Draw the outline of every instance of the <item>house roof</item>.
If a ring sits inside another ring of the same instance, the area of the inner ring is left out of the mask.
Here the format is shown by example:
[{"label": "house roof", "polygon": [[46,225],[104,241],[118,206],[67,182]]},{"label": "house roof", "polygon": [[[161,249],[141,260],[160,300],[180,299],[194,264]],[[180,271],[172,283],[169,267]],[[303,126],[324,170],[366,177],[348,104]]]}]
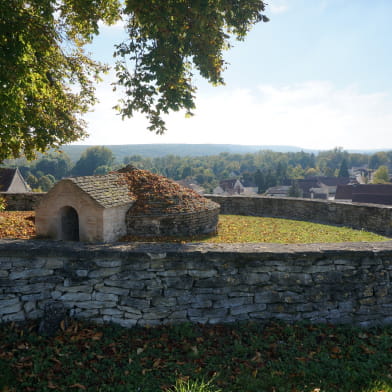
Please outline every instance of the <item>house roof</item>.
[{"label": "house roof", "polygon": [[7,192],[17,171],[17,169],[9,168],[0,168],[0,192]]},{"label": "house roof", "polygon": [[123,181],[121,181],[121,175],[118,173],[111,173],[111,174],[91,176],[73,177],[63,180],[64,181],[70,181],[76,185],[100,205],[105,208],[114,207],[130,203],[136,199],[130,194],[127,184]]},{"label": "house roof", "polygon": [[392,204],[392,185],[384,184],[370,184],[362,185],[362,184],[354,187],[353,189],[352,202],[383,204],[390,205]]},{"label": "house roof", "polygon": [[336,192],[335,199],[339,200],[352,200],[353,202],[366,203],[370,203],[390,205],[392,204],[392,185],[388,184],[360,184],[358,185],[339,185]]},{"label": "house roof", "polygon": [[267,190],[265,193],[266,196],[277,196],[286,197],[291,187],[292,186],[275,186],[267,189]]},{"label": "house roof", "polygon": [[336,200],[351,200],[352,198],[353,190],[354,186],[352,185],[338,185],[336,190],[335,199]]},{"label": "house roof", "polygon": [[345,185],[349,183],[350,182],[350,178],[348,177],[317,177],[318,181],[323,184],[329,186]]}]

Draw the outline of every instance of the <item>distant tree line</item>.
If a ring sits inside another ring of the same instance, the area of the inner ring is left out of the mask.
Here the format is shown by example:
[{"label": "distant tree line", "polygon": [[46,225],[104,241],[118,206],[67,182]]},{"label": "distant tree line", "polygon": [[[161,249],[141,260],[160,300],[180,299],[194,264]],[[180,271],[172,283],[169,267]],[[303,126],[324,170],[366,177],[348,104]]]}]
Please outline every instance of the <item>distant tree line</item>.
[{"label": "distant tree line", "polygon": [[203,187],[207,192],[211,192],[222,180],[236,178],[240,179],[245,186],[254,186],[258,188],[259,193],[263,193],[270,187],[313,176],[348,177],[348,168],[367,165],[369,169],[375,170],[375,182],[384,183],[389,181],[388,168],[392,166],[392,151],[380,152],[371,155],[359,153],[349,153],[341,148],[337,148],[316,154],[304,152],[276,152],[265,150],[254,153],[239,154],[235,153],[221,153],[217,155],[198,157],[183,157],[172,155],[151,158],[138,155],[126,156],[120,163],[116,160],[111,150],[106,147],[90,147],[84,151],[79,160],[73,163],[66,153],[52,153],[40,156],[37,160],[30,162],[23,159],[5,161],[6,166],[18,166],[28,183],[34,190],[47,191],[57,181],[65,177],[105,174],[128,164],[177,180],[184,180],[198,184]]}]

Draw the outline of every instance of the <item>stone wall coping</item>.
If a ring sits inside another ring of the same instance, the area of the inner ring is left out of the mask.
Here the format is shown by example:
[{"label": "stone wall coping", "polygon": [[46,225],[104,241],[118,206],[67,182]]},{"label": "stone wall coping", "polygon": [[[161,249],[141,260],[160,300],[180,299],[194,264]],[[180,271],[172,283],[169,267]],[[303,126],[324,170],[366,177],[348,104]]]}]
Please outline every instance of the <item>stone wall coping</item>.
[{"label": "stone wall coping", "polygon": [[59,250],[64,257],[89,255],[89,257],[121,254],[134,253],[158,255],[183,254],[198,254],[209,253],[224,254],[239,254],[260,255],[265,254],[269,256],[288,254],[295,256],[314,254],[321,255],[326,254],[331,255],[335,254],[342,257],[346,254],[356,254],[360,256],[388,253],[392,252],[392,241],[378,242],[361,242],[298,244],[247,243],[231,244],[217,244],[197,243],[179,244],[138,242],[105,244],[101,243],[91,244],[84,243],[46,240],[14,240],[2,239],[0,243],[0,256],[16,256],[27,253],[31,256],[59,256]]},{"label": "stone wall coping", "polygon": [[218,198],[227,199],[233,198],[244,199],[256,199],[254,198],[263,199],[281,200],[294,201],[301,201],[310,203],[327,204],[333,205],[334,204],[341,204],[366,207],[372,207],[389,210],[392,209],[392,205],[388,205],[372,203],[365,203],[355,202],[344,200],[334,200],[314,199],[295,197],[283,197],[256,195],[240,195],[236,194],[232,195],[223,195],[207,194],[202,195],[207,198],[220,199]]}]

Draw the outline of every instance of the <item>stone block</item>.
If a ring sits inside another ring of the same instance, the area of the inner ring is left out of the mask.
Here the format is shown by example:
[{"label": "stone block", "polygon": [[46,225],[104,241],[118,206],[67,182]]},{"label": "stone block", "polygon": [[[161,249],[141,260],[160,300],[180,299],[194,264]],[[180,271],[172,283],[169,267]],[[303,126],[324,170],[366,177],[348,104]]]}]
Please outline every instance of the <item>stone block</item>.
[{"label": "stone block", "polygon": [[188,271],[184,269],[185,270],[169,270],[157,271],[156,274],[157,276],[162,277],[176,277],[181,276],[188,275]]},{"label": "stone block", "polygon": [[162,309],[158,310],[152,309],[152,310],[147,312],[143,312],[143,314],[142,318],[147,321],[150,320],[159,320],[167,317],[171,314],[171,310],[169,309],[165,309],[167,310]]},{"label": "stone block", "polygon": [[275,291],[262,291],[264,292],[259,292],[255,293],[254,298],[255,303],[259,304],[264,303],[264,304],[275,303],[280,302],[281,299],[279,293]]},{"label": "stone block", "polygon": [[246,274],[240,274],[240,278],[242,283],[248,284],[253,286],[254,285],[264,284],[268,282],[269,282],[271,275],[270,273],[250,273]]},{"label": "stone block", "polygon": [[75,273],[77,277],[87,277],[89,272],[89,270],[85,269],[79,269],[75,270]]},{"label": "stone block", "polygon": [[41,268],[39,269],[29,269],[12,271],[9,275],[9,279],[13,280],[22,279],[27,279],[35,277],[41,277],[50,275],[54,274],[52,269],[47,269]]},{"label": "stone block", "polygon": [[71,285],[71,284],[66,286],[62,285],[58,285],[56,286],[56,290],[69,293],[76,293],[80,292],[83,293],[87,293],[91,294],[93,290],[93,289],[92,285],[90,285],[86,283],[87,284],[79,285]]},{"label": "stone block", "polygon": [[145,286],[145,281],[139,281],[131,279],[129,280],[108,279],[105,279],[104,282],[105,285],[108,286],[126,289],[135,289],[139,290],[144,288]]},{"label": "stone block", "polygon": [[117,308],[129,314],[133,314],[135,316],[139,315],[140,317],[142,314],[141,310],[134,307],[122,305],[118,305]]},{"label": "stone block", "polygon": [[30,294],[22,295],[21,298],[22,301],[35,301],[49,299],[51,298],[51,293],[47,291],[45,292]]},{"label": "stone block", "polygon": [[189,289],[193,286],[194,280],[189,276],[185,276],[181,277],[168,277],[162,278],[162,280],[163,288],[168,289]]},{"label": "stone block", "polygon": [[187,271],[189,275],[190,276],[196,278],[204,279],[205,278],[211,278],[215,276],[217,276],[217,270],[213,269],[209,269],[211,270],[189,270]]},{"label": "stone block", "polygon": [[257,312],[262,311],[266,309],[266,305],[264,304],[256,303],[258,304],[252,304],[240,306],[237,306],[230,309],[230,313],[232,316],[236,316],[242,314],[254,313]]},{"label": "stone block", "polygon": [[40,269],[44,266],[46,262],[46,258],[36,258],[32,257],[32,258],[27,257],[25,258],[13,258],[12,263],[13,270],[14,269],[23,268],[36,269]]},{"label": "stone block", "polygon": [[118,273],[120,269],[119,267],[114,267],[116,268],[101,268],[94,270],[93,270],[88,273],[88,277],[91,278],[105,278],[111,276],[112,276]]},{"label": "stone block", "polygon": [[60,301],[75,302],[83,301],[87,301],[92,299],[91,294],[87,293],[79,292],[73,292],[67,293],[66,291],[59,299]]},{"label": "stone block", "polygon": [[112,294],[125,296],[129,294],[129,289],[116,287],[114,286],[105,286],[101,284],[97,284],[99,285],[95,285],[94,288],[96,292],[103,293]]},{"label": "stone block", "polygon": [[97,309],[87,309],[89,310],[77,308],[74,308],[70,310],[70,316],[76,318],[84,318],[89,319],[94,318],[99,316],[99,310]]},{"label": "stone block", "polygon": [[117,296],[119,295],[109,293],[93,292],[92,297],[93,300],[105,302],[117,302],[119,297]]},{"label": "stone block", "polygon": [[60,258],[47,258],[44,264],[46,269],[60,269],[64,267],[64,260]]},{"label": "stone block", "polygon": [[170,314],[170,319],[177,320],[186,320],[187,316],[187,310],[176,310]]},{"label": "stone block", "polygon": [[0,295],[0,311],[2,307],[6,307],[9,306],[14,305],[20,302],[18,296],[12,295]]},{"label": "stone block", "polygon": [[193,308],[211,308],[212,306],[212,301],[208,299],[205,298],[193,297],[191,300],[190,306]]},{"label": "stone block", "polygon": [[18,303],[10,304],[6,306],[4,306],[0,304],[0,315],[4,321],[7,321],[7,319],[4,319],[4,316],[9,314],[16,313],[20,312],[22,309],[22,305],[19,301]]},{"label": "stone block", "polygon": [[126,297],[121,299],[121,305],[129,306],[133,308],[140,309],[146,309],[150,307],[150,300],[148,299],[134,298],[130,297]]},{"label": "stone block", "polygon": [[23,321],[25,320],[25,316],[23,311],[19,311],[16,313],[6,314],[2,315],[0,312],[0,320],[3,322],[16,322]]},{"label": "stone block", "polygon": [[25,312],[27,313],[31,313],[31,312],[36,310],[36,303],[33,301],[29,301],[31,302],[25,302],[23,306]]},{"label": "stone block", "polygon": [[119,309],[115,308],[104,308],[99,310],[99,313],[103,315],[118,316],[118,317],[123,315],[125,313]]},{"label": "stone block", "polygon": [[96,309],[107,308],[111,308],[116,306],[116,302],[106,302],[90,300],[91,301],[82,301],[70,303],[74,306],[77,307],[84,309]]},{"label": "stone block", "polygon": [[173,307],[177,305],[177,301],[176,297],[164,297],[161,296],[157,297],[153,297],[151,301],[151,305],[155,307],[155,306],[159,307],[162,306],[169,307]]},{"label": "stone block", "polygon": [[122,261],[120,260],[94,260],[94,264],[95,262],[96,266],[106,268],[113,268],[122,266]]},{"label": "stone block", "polygon": [[228,298],[225,298],[217,300],[213,302],[213,307],[216,308],[230,308],[239,306],[246,305],[253,303],[253,298],[251,297],[232,297]]},{"label": "stone block", "polygon": [[305,303],[303,304],[297,304],[295,308],[296,311],[299,312],[309,312],[313,310],[313,304],[311,303]]},{"label": "stone block", "polygon": [[51,296],[52,299],[55,300],[59,299],[62,295],[63,293],[59,291],[55,290],[56,291],[52,291]]}]

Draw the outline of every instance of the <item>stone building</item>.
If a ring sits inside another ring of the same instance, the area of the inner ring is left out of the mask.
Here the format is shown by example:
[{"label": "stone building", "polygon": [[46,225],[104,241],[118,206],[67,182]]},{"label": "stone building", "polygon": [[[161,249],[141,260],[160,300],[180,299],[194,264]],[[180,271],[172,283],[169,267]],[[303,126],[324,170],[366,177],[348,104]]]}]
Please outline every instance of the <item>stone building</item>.
[{"label": "stone building", "polygon": [[36,228],[38,236],[47,237],[59,240],[68,240],[92,242],[113,242],[126,235],[142,237],[185,236],[210,233],[216,231],[218,221],[219,205],[180,185],[166,178],[147,171],[129,166],[118,171],[106,175],[78,177],[64,179],[57,183],[42,199],[36,210]]},{"label": "stone building", "polygon": [[31,192],[30,188],[24,179],[18,168],[0,168],[0,192],[9,193],[22,193]]}]

